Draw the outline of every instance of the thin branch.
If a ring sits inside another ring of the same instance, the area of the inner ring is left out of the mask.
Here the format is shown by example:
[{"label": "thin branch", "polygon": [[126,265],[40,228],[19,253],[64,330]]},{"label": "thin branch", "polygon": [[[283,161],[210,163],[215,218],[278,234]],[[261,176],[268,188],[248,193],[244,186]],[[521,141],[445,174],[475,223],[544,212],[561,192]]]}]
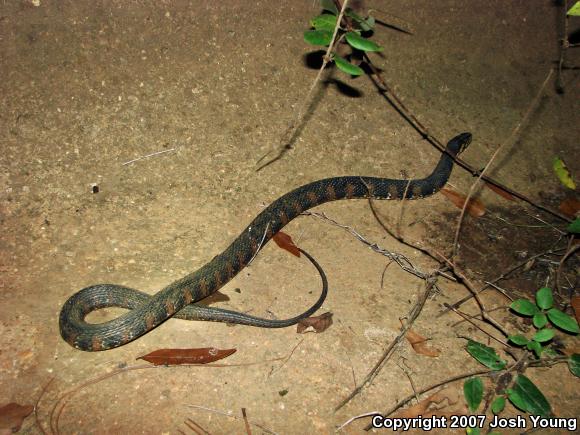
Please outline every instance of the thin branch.
[{"label": "thin branch", "polygon": [[523,118],[518,123],[506,140],[497,148],[479,175],[476,181],[472,184],[458,219],[456,231],[453,244],[452,255],[452,259],[456,257],[457,253],[459,236],[463,221],[464,215],[471,198],[479,184],[480,180],[482,179],[494,160],[502,149],[512,142],[521,129],[522,125],[526,124],[532,112],[537,106],[547,84],[552,75],[553,71],[551,68],[547,76],[536,95],[530,104]]},{"label": "thin branch", "polygon": [[351,393],[336,406],[334,410],[336,412],[348,403],[373,381],[398,346],[403,340],[406,334],[413,324],[419,315],[435,283],[435,277],[431,277],[426,280],[425,289],[423,293],[407,315],[408,320],[406,324],[402,327],[400,332],[387,348],[379,360],[371,370],[360,385],[354,389]]},{"label": "thin branch", "polygon": [[246,408],[242,408],[242,414],[245,425],[245,427],[247,435],[252,435],[252,434],[249,421],[247,417]]},{"label": "thin branch", "polygon": [[[508,343],[502,340],[497,338],[490,334],[474,322],[466,315],[460,311],[456,309],[451,307],[450,305],[445,303],[444,306],[451,309],[454,312],[464,319],[464,320],[468,322],[492,339],[507,347],[509,346]],[[482,314],[482,318],[483,320],[483,316]]]},{"label": "thin branch", "polygon": [[[446,148],[444,144],[429,132],[427,128],[418,120],[397,95],[386,83],[382,77],[380,70],[375,67],[368,55],[364,52],[363,57],[372,72],[370,78],[373,83],[379,92],[385,99],[409,124],[413,128],[426,140],[442,152],[446,152]],[[571,222],[571,219],[558,211],[549,207],[540,204],[521,193],[512,189],[496,180],[485,175],[481,177],[484,181],[494,185],[536,208],[551,214],[566,222]],[[460,166],[467,170],[474,176],[479,176],[480,171],[458,157],[454,157],[454,161]]]},{"label": "thin branch", "polygon": [[323,220],[336,226],[344,229],[375,252],[384,256],[395,262],[402,269],[424,280],[428,275],[415,267],[407,257],[399,253],[389,251],[379,246],[379,245],[368,240],[355,229],[349,226],[340,223],[329,217],[324,213],[306,211],[302,213],[302,215],[315,217]]},{"label": "thin branch", "polygon": [[38,411],[39,404],[42,398],[46,392],[50,384],[54,381],[55,377],[52,377],[43,387],[39,396],[38,397],[36,402],[34,406],[34,411],[35,421],[41,432],[45,435],[46,435],[46,433],[40,422]]},{"label": "thin branch", "polygon": [[207,431],[200,425],[190,418],[183,422],[192,430],[198,435],[212,435]]},{"label": "thin branch", "polygon": [[[488,369],[480,369],[448,378],[442,381],[432,384],[422,389],[417,393],[420,395],[424,394],[434,389],[460,380],[479,375],[484,376],[500,373],[500,371]],[[568,361],[568,357],[559,357],[549,360],[542,360],[528,359],[525,364],[529,367],[547,367]],[[391,408],[384,413],[381,413],[382,416],[387,417],[400,408],[415,398],[415,393],[413,393],[404,398]],[[508,371],[521,364],[520,360],[504,368],[504,371]],[[370,424],[363,429],[367,431],[373,428]]]},{"label": "thin branch", "polygon": [[[281,139],[281,143],[286,142],[283,149],[279,153],[277,156],[271,159],[257,168],[257,172],[262,170],[267,166],[281,158],[283,154],[286,150],[291,148],[290,139],[285,138],[292,138],[292,133],[296,130],[295,126],[298,124],[299,120],[303,118],[307,105],[311,102],[311,97],[317,85],[320,81],[322,74],[330,60],[330,55],[333,49],[338,42],[336,39],[344,13],[349,0],[345,0],[338,16],[331,41],[323,58],[323,62],[314,81],[313,82],[308,93],[299,108],[294,119],[290,122],[289,127]],[[268,152],[259,159],[257,163],[261,162],[270,152]]]},{"label": "thin branch", "polygon": [[459,269],[456,265],[444,256],[439,253],[437,254],[450,266],[457,277],[461,279],[462,282],[473,295],[479,307],[482,314],[483,319],[484,319],[502,333],[505,337],[509,336],[509,335],[503,326],[489,315],[480,297],[478,292],[473,285],[467,278]]},{"label": "thin branch", "polygon": [[568,257],[569,257],[577,251],[580,250],[580,244],[573,245],[574,236],[570,236],[568,245],[566,253],[563,256],[560,261],[557,269],[556,274],[555,282],[558,293],[560,293],[560,280],[563,266]]},{"label": "thin branch", "polygon": [[[211,408],[198,405],[189,404],[185,404],[186,407],[202,410],[213,413],[229,417],[238,420],[243,420],[243,418],[233,414],[232,411],[226,412]],[[259,428],[265,432],[272,435],[278,435],[277,433],[270,429],[262,425],[251,420],[248,420],[249,424],[250,424]]]},{"label": "thin branch", "polygon": [[[559,250],[554,250],[554,247],[547,250],[529,257],[513,266],[502,274],[491,281],[486,283],[478,292],[479,295],[488,288],[492,286],[496,283],[504,279],[512,273],[539,257],[556,253]],[[454,308],[459,308],[462,304],[474,297],[473,294],[471,294],[456,302],[450,306]],[[448,312],[451,308],[447,308],[439,313],[437,317],[439,317]]]}]

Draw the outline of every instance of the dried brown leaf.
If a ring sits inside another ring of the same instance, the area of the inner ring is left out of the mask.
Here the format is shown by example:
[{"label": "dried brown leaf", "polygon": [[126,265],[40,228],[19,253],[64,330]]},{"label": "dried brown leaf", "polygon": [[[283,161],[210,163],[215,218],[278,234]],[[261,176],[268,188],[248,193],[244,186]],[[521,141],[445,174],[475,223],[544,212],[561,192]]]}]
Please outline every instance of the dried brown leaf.
[{"label": "dried brown leaf", "polygon": [[23,406],[16,403],[10,403],[1,407],[0,408],[0,430],[7,429],[14,433],[15,432],[19,431],[24,419],[31,414],[34,409],[33,405],[25,405]]},{"label": "dried brown leaf", "polygon": [[333,314],[329,311],[318,316],[314,316],[303,319],[300,320],[297,325],[297,333],[302,333],[309,332],[308,328],[312,327],[314,332],[319,333],[323,332],[331,326],[333,322],[332,318]]},{"label": "dried brown leaf", "polygon": [[577,198],[568,197],[561,202],[558,207],[561,212],[571,218],[574,218],[578,216],[580,212],[580,200],[576,199]]},{"label": "dried brown leaf", "polygon": [[491,183],[485,182],[484,181],[484,185],[495,193],[504,198],[511,201],[515,201],[515,197],[511,194],[505,190]]},{"label": "dried brown leaf", "polygon": [[[470,216],[475,217],[480,217],[484,215],[486,211],[485,206],[482,201],[476,198],[471,198],[468,203],[466,210]],[[466,199],[466,196],[462,194],[452,190],[445,188],[443,188],[439,191],[446,196],[457,208],[462,209]]]},{"label": "dried brown leaf", "polygon": [[439,356],[440,352],[439,350],[430,348],[427,344],[428,340],[424,337],[418,334],[412,330],[409,330],[406,334],[407,339],[415,351],[416,353],[427,356],[431,357],[435,357]]},{"label": "dried brown leaf", "polygon": [[277,245],[281,248],[286,250],[295,256],[300,257],[300,252],[298,247],[294,243],[291,237],[287,234],[281,231],[280,231],[274,235],[273,239]]},{"label": "dried brown leaf", "polygon": [[236,352],[236,349],[219,349],[211,347],[213,348],[176,349],[160,349],[143,356],[136,358],[138,359],[142,359],[156,365],[169,365],[192,364],[204,364],[213,362],[227,357]]}]

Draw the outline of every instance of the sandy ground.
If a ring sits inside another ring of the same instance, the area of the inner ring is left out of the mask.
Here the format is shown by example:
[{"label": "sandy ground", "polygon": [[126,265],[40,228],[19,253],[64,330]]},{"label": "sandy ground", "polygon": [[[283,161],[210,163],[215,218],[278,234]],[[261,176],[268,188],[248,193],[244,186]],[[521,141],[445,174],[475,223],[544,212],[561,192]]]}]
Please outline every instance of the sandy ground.
[{"label": "sandy ground", "polygon": [[[54,378],[39,406],[40,421],[48,432],[49,413],[60,395],[91,378],[135,363],[136,357],[158,348],[216,347],[238,349],[225,363],[234,367],[182,367],[125,372],[79,391],[60,414],[60,433],[195,433],[184,424],[189,417],[212,434],[245,433],[244,422],[188,404],[240,415],[245,407],[251,420],[276,433],[329,433],[350,417],[370,411],[384,411],[414,390],[441,380],[480,367],[464,350],[466,336],[486,343],[487,336],[452,313],[437,317],[444,303],[452,303],[468,294],[462,286],[440,278],[440,291],[429,299],[414,328],[441,352],[436,359],[418,355],[404,342],[371,385],[337,413],[332,410],[366,375],[398,332],[401,321],[423,290],[423,282],[392,264],[382,277],[387,261],[341,229],[313,217],[298,217],[284,230],[321,263],[330,280],[330,293],[321,311],[333,311],[335,324],[323,334],[297,335],[295,328],[273,330],[172,320],[140,339],[118,349],[97,353],[76,351],[60,338],[57,316],[64,301],[80,288],[101,282],[124,284],[152,293],[216,256],[270,202],[292,188],[317,179],[337,175],[422,176],[429,173],[440,156],[378,93],[368,78],[351,79],[339,73],[316,96],[312,111],[288,154],[258,173],[257,159],[278,146],[317,74],[308,61],[311,49],[301,38],[310,18],[320,12],[315,2],[240,2],[46,1],[10,0],[0,3],[0,225],[0,402],[34,403],[45,383]],[[558,10],[550,1],[370,1],[366,7],[385,11],[406,21],[414,30],[413,36],[380,26],[373,40],[386,47],[382,56],[372,56],[387,81],[419,120],[442,142],[463,131],[473,132],[474,141],[462,157],[481,168],[521,121],[558,56]],[[543,205],[555,207],[566,194],[550,169],[554,154],[565,158],[572,173],[579,175],[578,71],[565,72],[566,94],[556,94],[551,80],[521,133],[499,155],[490,174]],[[524,204],[507,201],[487,190],[479,193],[489,212],[481,219],[466,218],[462,234],[461,264],[479,285],[556,242],[559,233],[533,217],[562,226],[561,222]],[[301,312],[316,299],[320,280],[309,266],[269,243],[252,264],[221,290],[231,299],[219,305],[267,317],[284,318]],[[459,212],[443,195],[404,204],[401,230],[406,239],[443,252],[450,248]],[[438,265],[423,254],[396,241],[377,224],[365,200],[336,202],[316,208],[386,249],[403,254],[420,270],[429,272]],[[565,366],[528,371],[562,417],[580,415],[577,385]],[[540,262],[502,285],[515,295],[528,294],[553,279],[554,265]],[[376,202],[380,216],[393,228],[401,214],[401,203]],[[474,179],[464,170],[454,170],[450,182],[455,190],[466,193]],[[507,298],[489,291],[486,300],[490,308],[506,306]],[[513,333],[524,324],[499,310],[499,316]],[[41,433],[31,417],[22,426],[25,433]],[[360,433],[368,419],[349,425],[345,433]],[[111,310],[90,315],[97,322],[117,315]],[[165,150],[172,151],[123,166],[134,158]],[[472,301],[461,308],[476,315]],[[269,433],[253,425],[253,433]],[[461,383],[450,388],[460,395]]]}]

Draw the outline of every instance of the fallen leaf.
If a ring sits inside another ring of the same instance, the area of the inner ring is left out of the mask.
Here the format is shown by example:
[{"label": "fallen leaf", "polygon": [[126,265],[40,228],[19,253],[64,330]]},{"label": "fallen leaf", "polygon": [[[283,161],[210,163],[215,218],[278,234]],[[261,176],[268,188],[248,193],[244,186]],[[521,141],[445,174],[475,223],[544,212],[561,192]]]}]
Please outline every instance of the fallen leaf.
[{"label": "fallen leaf", "polygon": [[440,409],[447,407],[441,404],[446,400],[448,404],[447,406],[456,404],[458,400],[455,393],[454,393],[448,388],[435,393],[416,404],[408,408],[402,410],[394,414],[393,418],[414,418],[425,414],[433,403],[435,405]]},{"label": "fallen leaf", "polygon": [[205,305],[203,306],[208,306],[211,304],[230,301],[230,297],[222,293],[218,290],[207,297],[196,302],[196,304]]},{"label": "fallen leaf", "polygon": [[577,189],[575,183],[566,165],[563,160],[556,156],[553,161],[553,168],[558,178],[563,185],[568,188],[573,190]]},{"label": "fallen leaf", "polygon": [[577,322],[580,323],[580,296],[575,296],[571,301],[571,305],[574,311]]},{"label": "fallen leaf", "polygon": [[577,198],[568,197],[561,202],[558,208],[564,214],[571,218],[577,217],[580,211],[580,200],[576,199]]},{"label": "fallen leaf", "polygon": [[431,357],[435,357],[439,356],[440,352],[439,350],[430,348],[427,344],[427,339],[413,331],[414,330],[409,330],[406,334],[407,339],[415,351],[417,353],[422,355]]},{"label": "fallen leaf", "polygon": [[300,252],[298,247],[294,243],[291,237],[287,234],[281,231],[280,231],[274,235],[273,239],[277,245],[281,248],[286,250],[295,256],[300,257]]},{"label": "fallen leaf", "polygon": [[301,333],[310,332],[308,328],[312,327],[314,332],[319,333],[323,332],[330,327],[333,323],[332,316],[333,316],[332,312],[327,312],[318,316],[314,316],[302,319],[298,322],[297,327],[297,333]]},{"label": "fallen leaf", "polygon": [[[471,198],[468,203],[466,210],[472,217],[482,217],[485,213],[485,206],[480,200],[475,198]],[[457,208],[462,209],[467,196],[446,188],[443,188],[439,191],[446,196]]]},{"label": "fallen leaf", "polygon": [[138,359],[142,359],[156,365],[169,365],[192,364],[204,364],[213,362],[227,357],[236,352],[236,349],[219,349],[211,347],[213,348],[181,349],[160,349],[143,356],[136,358]]},{"label": "fallen leaf", "polygon": [[10,403],[1,407],[0,408],[0,429],[8,429],[14,433],[19,431],[24,419],[31,414],[34,409],[33,405],[27,405],[23,406],[16,403]]},{"label": "fallen leaf", "polygon": [[511,194],[505,190],[491,183],[485,182],[484,181],[485,186],[497,194],[505,199],[512,201],[515,201],[515,197]]}]

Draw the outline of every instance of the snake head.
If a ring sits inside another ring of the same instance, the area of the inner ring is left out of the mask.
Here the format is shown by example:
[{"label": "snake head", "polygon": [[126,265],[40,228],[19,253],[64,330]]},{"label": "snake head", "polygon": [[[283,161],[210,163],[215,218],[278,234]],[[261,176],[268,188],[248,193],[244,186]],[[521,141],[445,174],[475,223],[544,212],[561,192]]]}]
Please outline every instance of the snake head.
[{"label": "snake head", "polygon": [[447,145],[447,149],[452,155],[457,155],[463,152],[468,146],[472,140],[472,134],[468,132],[464,132],[456,136],[449,141]]}]

